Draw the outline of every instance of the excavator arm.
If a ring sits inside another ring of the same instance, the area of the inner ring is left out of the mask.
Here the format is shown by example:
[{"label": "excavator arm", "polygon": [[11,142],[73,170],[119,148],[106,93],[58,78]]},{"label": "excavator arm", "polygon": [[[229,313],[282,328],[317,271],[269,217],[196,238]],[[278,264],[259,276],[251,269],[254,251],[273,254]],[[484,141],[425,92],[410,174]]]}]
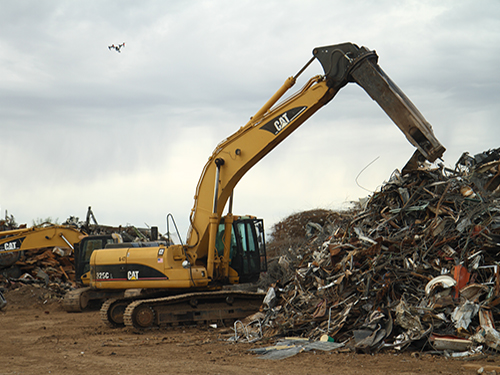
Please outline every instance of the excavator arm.
[{"label": "excavator arm", "polygon": [[[333,99],[339,90],[351,81],[361,86],[382,108],[417,149],[415,157],[422,157],[432,162],[441,157],[445,149],[435,137],[431,126],[406,96],[378,65],[378,57],[375,52],[351,43],[314,48],[312,58],[294,77],[290,77],[269,101],[251,118],[249,122],[217,146],[205,166],[197,186],[190,218],[191,225],[188,234],[186,252],[190,263],[194,264],[195,260],[207,257],[207,273],[210,278],[214,278],[214,262],[218,262],[215,252],[215,236],[223,210],[235,187],[244,174],[317,111]],[[324,75],[319,75],[310,79],[303,88],[278,105],[276,104],[293,85],[298,77],[314,60],[318,60],[323,67]]]},{"label": "excavator arm", "polygon": [[50,247],[54,247],[69,248],[73,250],[73,245],[81,240],[87,234],[71,226],[51,225],[47,226],[36,226],[28,228],[24,228],[5,231],[0,232],[0,268],[7,267],[11,265],[17,261],[21,251]]},{"label": "excavator arm", "polygon": [[39,227],[23,228],[0,232],[0,251],[20,251],[39,248],[50,247],[63,247],[73,249],[73,244],[80,241],[78,240],[87,235],[79,230],[70,226],[50,225],[49,226]]}]

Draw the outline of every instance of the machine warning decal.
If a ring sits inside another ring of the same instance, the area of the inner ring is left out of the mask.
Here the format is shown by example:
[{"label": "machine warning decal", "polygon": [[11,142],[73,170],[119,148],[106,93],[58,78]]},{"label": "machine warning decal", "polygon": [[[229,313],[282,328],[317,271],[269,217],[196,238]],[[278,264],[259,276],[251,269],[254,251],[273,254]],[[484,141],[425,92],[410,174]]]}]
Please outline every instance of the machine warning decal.
[{"label": "machine warning decal", "polygon": [[278,134],[290,123],[301,113],[308,107],[303,106],[302,107],[298,107],[291,109],[272,119],[262,126],[260,129],[266,130],[276,135]]}]

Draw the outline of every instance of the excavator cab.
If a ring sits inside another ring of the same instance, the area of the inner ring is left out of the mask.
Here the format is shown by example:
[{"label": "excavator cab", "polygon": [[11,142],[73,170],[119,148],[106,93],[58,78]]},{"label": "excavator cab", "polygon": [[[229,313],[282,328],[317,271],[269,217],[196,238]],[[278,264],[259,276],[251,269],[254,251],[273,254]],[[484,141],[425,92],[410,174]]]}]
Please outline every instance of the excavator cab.
[{"label": "excavator cab", "polygon": [[90,257],[94,250],[100,249],[104,249],[107,244],[114,242],[111,235],[97,235],[84,238],[79,243],[75,244],[75,280],[79,283],[84,285],[88,285],[90,281],[89,277],[90,267]]},{"label": "excavator cab", "polygon": [[[267,271],[267,266],[263,220],[249,217],[241,217],[234,221],[232,225],[230,247],[229,264],[238,274],[240,283],[256,282],[260,276],[260,273]],[[225,231],[225,224],[221,223],[218,228],[216,247],[219,256],[223,256],[224,251]]]}]

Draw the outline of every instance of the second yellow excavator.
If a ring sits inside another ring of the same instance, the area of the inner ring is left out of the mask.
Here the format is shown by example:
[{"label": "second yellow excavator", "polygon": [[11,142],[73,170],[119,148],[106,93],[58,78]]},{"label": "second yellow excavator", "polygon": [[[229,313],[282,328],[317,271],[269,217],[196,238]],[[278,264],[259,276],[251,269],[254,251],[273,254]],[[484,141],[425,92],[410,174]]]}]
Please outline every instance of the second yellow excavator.
[{"label": "second yellow excavator", "polygon": [[[157,245],[159,235],[157,227],[145,228],[136,228],[131,226],[121,227],[113,227],[98,224],[89,206],[86,222],[81,224],[70,222],[62,224],[43,223],[29,227],[22,227],[0,231],[0,273],[8,278],[15,279],[22,275],[21,268],[16,265],[22,258],[22,254],[27,251],[51,248],[58,248],[71,256],[74,262],[74,275],[69,272],[68,280],[73,282],[80,288],[75,292],[68,292],[63,301],[63,308],[69,311],[81,311],[86,308],[88,301],[87,295],[80,291],[85,291],[90,282],[89,272],[90,268],[89,263],[92,252],[96,249],[104,249],[108,244],[123,243],[123,239],[140,239],[140,242],[133,242],[135,246]],[[94,293],[94,298],[104,299],[123,295],[123,291],[115,290],[101,291],[98,295]],[[90,224],[89,218],[93,218],[94,224]],[[76,297],[72,298],[75,293]],[[123,244],[119,246],[127,246]]]},{"label": "second yellow excavator", "polygon": [[[287,79],[285,83],[247,123],[217,146],[205,166],[195,191],[194,204],[190,217],[190,226],[186,243],[143,247],[115,245],[111,248],[93,251],[90,263],[90,284],[93,291],[118,290],[136,290],[135,295],[128,298],[111,299],[102,304],[101,315],[103,321],[110,326],[132,326],[140,329],[184,322],[237,319],[247,315],[261,304],[263,297],[262,293],[238,290],[232,286],[257,280],[261,271],[266,270],[266,257],[263,221],[252,216],[237,216],[232,214],[232,202],[233,190],[244,174],[318,110],[332,100],[339,90],[351,81],[357,83],[376,101],[417,149],[408,166],[424,159],[432,162],[441,157],[445,149],[435,137],[430,125],[406,96],[378,65],[375,51],[349,43],[314,48],[312,58],[295,76]],[[325,73],[310,78],[303,88],[280,103],[276,104],[295,83],[297,78],[313,61],[319,61]],[[228,213],[223,215],[226,204]]]}]

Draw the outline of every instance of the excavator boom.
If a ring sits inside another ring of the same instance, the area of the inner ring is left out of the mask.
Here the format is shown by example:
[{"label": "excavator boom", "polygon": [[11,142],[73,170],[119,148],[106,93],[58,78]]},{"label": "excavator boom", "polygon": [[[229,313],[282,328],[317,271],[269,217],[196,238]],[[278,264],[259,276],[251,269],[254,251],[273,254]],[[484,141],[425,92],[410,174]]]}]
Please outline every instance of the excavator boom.
[{"label": "excavator boom", "polygon": [[18,259],[21,251],[49,247],[54,247],[69,248],[73,250],[73,245],[81,240],[81,238],[86,236],[85,233],[71,226],[53,225],[47,226],[36,226],[28,228],[24,228],[5,231],[0,232],[0,268],[9,266],[15,263]]},{"label": "excavator boom", "polygon": [[[245,173],[317,111],[333,99],[340,89],[350,82],[354,82],[361,86],[382,108],[417,149],[416,154],[432,162],[441,157],[445,149],[434,135],[431,126],[406,96],[384,72],[377,63],[378,57],[375,52],[351,43],[314,48],[313,57],[295,77],[290,77],[271,99],[252,117],[248,123],[218,145],[205,166],[196,189],[195,200],[190,219],[191,225],[187,242],[192,263],[198,258],[208,257],[208,273],[211,278],[213,269],[211,262],[214,257],[215,227],[219,223],[225,204],[232,194],[234,188]],[[315,58],[321,63],[325,74],[310,79],[302,89],[278,105],[274,105],[294,84],[297,78]]]}]

